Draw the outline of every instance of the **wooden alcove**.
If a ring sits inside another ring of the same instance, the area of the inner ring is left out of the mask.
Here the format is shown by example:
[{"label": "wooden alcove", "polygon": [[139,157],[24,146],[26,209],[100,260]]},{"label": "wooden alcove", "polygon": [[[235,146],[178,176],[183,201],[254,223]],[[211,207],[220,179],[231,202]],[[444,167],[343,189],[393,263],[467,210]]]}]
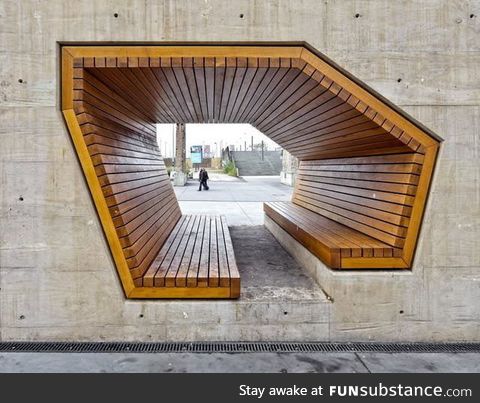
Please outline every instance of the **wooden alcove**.
[{"label": "wooden alcove", "polygon": [[436,158],[441,139],[409,116],[305,43],[233,44],[168,44],[82,45],[62,44],[62,110],[92,195],[126,295],[131,298],[237,298],[240,293],[240,280],[226,223],[221,217],[183,216],[167,176],[156,141],[155,123],[250,123],[301,161],[292,202],[265,204],[265,213],[330,267],[340,269],[406,269],[411,267]]}]

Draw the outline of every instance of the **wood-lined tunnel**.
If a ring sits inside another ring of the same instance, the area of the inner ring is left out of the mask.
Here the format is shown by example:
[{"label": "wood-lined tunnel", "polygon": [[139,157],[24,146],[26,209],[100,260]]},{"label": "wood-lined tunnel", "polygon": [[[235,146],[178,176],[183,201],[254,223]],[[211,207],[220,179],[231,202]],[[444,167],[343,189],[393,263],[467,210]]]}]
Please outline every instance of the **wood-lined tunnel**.
[{"label": "wood-lined tunnel", "polygon": [[441,139],[308,45],[278,44],[186,44],[109,46],[87,46],[63,45],[62,50],[62,110],[82,166],[127,297],[140,298],[237,298],[240,292],[240,281],[226,221],[218,217],[182,216],[156,142],[155,123],[250,123],[301,161],[292,202],[265,204],[265,214],[330,267],[336,269],[405,269],[411,267],[438,149]]}]

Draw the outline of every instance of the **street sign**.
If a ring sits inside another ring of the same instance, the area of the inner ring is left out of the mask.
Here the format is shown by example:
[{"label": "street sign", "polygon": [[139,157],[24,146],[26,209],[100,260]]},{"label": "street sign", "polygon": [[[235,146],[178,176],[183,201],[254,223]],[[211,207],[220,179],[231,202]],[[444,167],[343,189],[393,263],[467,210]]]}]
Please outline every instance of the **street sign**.
[{"label": "street sign", "polygon": [[200,145],[198,146],[191,146],[190,150],[191,156],[191,160],[192,164],[198,164],[202,163],[202,146]]}]

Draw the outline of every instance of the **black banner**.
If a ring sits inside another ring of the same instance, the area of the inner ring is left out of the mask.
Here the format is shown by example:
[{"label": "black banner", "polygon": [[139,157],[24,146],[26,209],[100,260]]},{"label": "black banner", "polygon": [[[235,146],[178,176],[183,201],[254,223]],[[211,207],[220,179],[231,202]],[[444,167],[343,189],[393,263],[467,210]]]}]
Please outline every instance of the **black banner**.
[{"label": "black banner", "polygon": [[101,401],[112,402],[206,402],[210,403],[223,402],[313,402],[326,401],[330,402],[371,401],[460,401],[465,402],[478,401],[480,376],[476,374],[5,374],[0,376],[0,390],[2,401],[8,402],[39,401],[55,401],[70,402],[74,401],[93,402]]}]

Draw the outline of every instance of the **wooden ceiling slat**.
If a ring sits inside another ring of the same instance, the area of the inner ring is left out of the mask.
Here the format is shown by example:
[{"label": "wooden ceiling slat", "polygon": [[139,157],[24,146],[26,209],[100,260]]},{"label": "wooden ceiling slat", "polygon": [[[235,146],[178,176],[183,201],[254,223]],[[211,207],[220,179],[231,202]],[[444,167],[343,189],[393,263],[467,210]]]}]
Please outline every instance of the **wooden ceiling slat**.
[{"label": "wooden ceiling slat", "polygon": [[310,131],[302,133],[298,137],[291,134],[295,134],[294,132],[288,133],[288,137],[282,136],[282,138],[278,140],[280,145],[281,144],[287,149],[291,149],[295,144],[303,142],[312,142],[319,138],[323,140],[323,136],[334,134],[338,134],[343,132],[343,130],[347,130],[351,133],[357,131],[353,128],[362,127],[365,125],[371,123],[363,116],[358,116],[354,118],[346,120],[333,126],[328,126],[322,129],[315,129],[314,131]]},{"label": "wooden ceiling slat", "polygon": [[288,74],[293,75],[297,72],[288,65],[284,59],[281,66],[276,73],[268,83],[265,87],[263,91],[253,105],[249,112],[245,117],[245,120],[248,122],[254,123],[254,117],[259,111],[263,110],[262,108],[266,107],[265,103],[273,93],[282,93],[284,84],[282,84],[282,80],[286,79],[288,82]]},{"label": "wooden ceiling slat", "polygon": [[250,88],[258,70],[258,58],[247,58],[247,67],[237,94],[233,108],[230,118],[231,122],[237,123],[238,114],[245,99],[247,93]]},{"label": "wooden ceiling slat", "polygon": [[235,115],[235,122],[242,123],[246,121],[242,119],[242,117],[252,101],[254,95],[258,90],[259,85],[263,81],[269,70],[269,60],[265,58],[258,58],[257,63],[256,69],[248,88],[246,91],[242,101],[238,106],[238,109]]},{"label": "wooden ceiling slat", "polygon": [[244,108],[243,112],[239,116],[239,120],[243,122],[248,122],[247,116],[250,114],[251,110],[255,105],[271,81],[279,70],[279,59],[269,59],[268,61],[269,65],[266,67],[261,66],[261,71],[265,73],[259,77],[260,80],[256,82],[252,92],[249,94],[249,98]]},{"label": "wooden ceiling slat", "polygon": [[[103,74],[108,78],[108,75],[116,75],[119,83],[122,87],[121,93],[128,94],[129,98],[145,108],[149,108],[158,112],[159,117],[166,119],[173,117],[178,119],[178,115],[174,114],[171,110],[165,103],[163,98],[160,94],[156,100],[151,99],[150,94],[147,90],[141,83],[135,84],[138,81],[132,75],[129,70],[123,68],[121,69],[112,69]],[[152,84],[155,89],[157,85],[156,80],[152,80]],[[136,92],[131,90],[131,87],[136,88]],[[156,108],[155,102],[159,104]]]},{"label": "wooden ceiling slat", "polygon": [[[186,59],[180,59],[172,68],[174,74],[178,83],[182,98],[185,102],[185,106],[188,108],[190,115],[194,117],[197,121],[201,121],[203,119],[200,104],[198,100],[199,99],[198,94],[194,93],[193,97],[192,94],[185,71],[185,63],[191,71],[193,67],[193,61],[190,57]],[[193,83],[194,87],[196,85]]]},{"label": "wooden ceiling slat", "polygon": [[193,58],[183,58],[183,74],[185,78],[186,83],[188,92],[192,100],[194,109],[195,111],[195,115],[198,121],[202,121],[202,109],[200,104],[200,100],[197,87],[194,73],[193,68]]},{"label": "wooden ceiling slat", "polygon": [[215,58],[215,70],[214,93],[214,122],[220,122],[220,114],[223,90],[223,86],[225,77],[226,69],[226,58]]},{"label": "wooden ceiling slat", "polygon": [[222,95],[220,107],[220,112],[219,119],[221,122],[225,122],[225,117],[229,100],[231,93],[233,85],[233,81],[236,73],[236,58],[226,58],[226,69],[224,79]]},{"label": "wooden ceiling slat", "polygon": [[211,57],[206,57],[204,67],[205,74],[206,92],[207,103],[208,117],[208,122],[213,122],[214,118],[214,93],[215,89],[214,85],[215,81],[215,58]]},{"label": "wooden ceiling slat", "polygon": [[232,113],[235,105],[242,85],[244,80],[245,74],[247,70],[247,58],[236,58],[236,68],[235,75],[232,86],[231,90],[231,94],[227,105],[225,117],[225,121],[230,123],[233,121],[232,117]]},{"label": "wooden ceiling slat", "polygon": [[164,119],[169,118],[165,111],[158,111],[152,107],[150,102],[147,101],[145,96],[142,96],[144,89],[143,87],[136,91],[131,92],[132,84],[121,72],[121,69],[116,69],[111,68],[107,69],[85,69],[85,73],[90,74],[102,82],[118,95],[121,96],[130,104],[132,99],[135,100],[135,103],[144,113],[149,115],[149,120],[154,119]]},{"label": "wooden ceiling slat", "polygon": [[[153,102],[152,108],[155,109],[158,114],[163,114],[167,116],[162,120],[157,121],[157,123],[165,123],[169,121],[172,117],[177,116],[175,110],[171,110],[165,102],[164,98],[163,89],[159,84],[150,68],[141,68],[142,76],[143,74],[142,80],[143,86],[150,84],[153,90],[149,92],[154,98],[150,98],[150,104]],[[147,80],[146,84],[143,79]]]},{"label": "wooden ceiling slat", "polygon": [[266,113],[264,112],[260,118],[262,120],[256,126],[261,130],[270,126],[276,122],[281,121],[292,113],[296,108],[299,109],[312,99],[306,96],[316,89],[321,92],[316,92],[318,94],[324,91],[323,89],[319,88],[318,83],[314,80],[302,73],[299,77],[304,76],[305,80],[296,87],[292,85],[292,92],[288,93],[284,93],[284,97],[277,100],[267,109]]},{"label": "wooden ceiling slat", "polygon": [[175,92],[174,85],[176,82],[173,72],[171,68],[171,63],[170,58],[161,58],[160,62],[162,67],[157,69],[152,69],[157,80],[160,84],[168,100],[168,105],[169,105],[176,110],[176,112],[181,118],[180,122],[185,122],[191,119],[189,112],[185,111],[185,107],[178,101],[177,96]]},{"label": "wooden ceiling slat", "polygon": [[281,81],[277,84],[275,88],[265,99],[262,105],[260,105],[257,112],[252,115],[251,120],[255,125],[261,124],[265,117],[281,104],[290,102],[289,99],[296,90],[303,85],[307,78],[302,75],[301,71],[292,68],[283,76]]},{"label": "wooden ceiling slat", "polygon": [[[297,123],[309,118],[309,116],[315,116],[315,112],[329,102],[340,102],[335,100],[335,97],[332,93],[320,86],[318,86],[318,90],[311,94],[312,99],[305,104],[302,102],[297,103],[300,107],[282,119],[276,120],[273,125],[269,125],[268,128],[265,128],[265,133],[275,133],[282,129],[287,130],[295,126]],[[311,97],[307,97],[308,100]]]},{"label": "wooden ceiling slat", "polygon": [[199,95],[202,114],[202,122],[208,122],[208,105],[206,91],[205,75],[204,62],[204,58],[193,58],[195,80],[197,88],[197,91]]}]

